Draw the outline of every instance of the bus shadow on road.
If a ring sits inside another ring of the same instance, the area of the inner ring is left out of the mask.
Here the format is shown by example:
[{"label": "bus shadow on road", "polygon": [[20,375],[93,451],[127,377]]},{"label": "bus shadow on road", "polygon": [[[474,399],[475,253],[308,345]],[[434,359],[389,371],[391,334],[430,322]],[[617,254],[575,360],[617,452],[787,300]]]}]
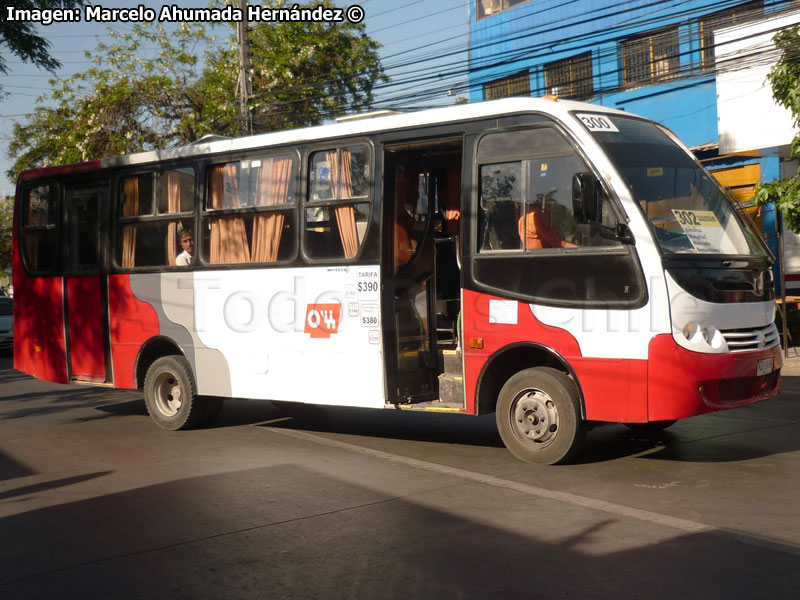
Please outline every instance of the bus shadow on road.
[{"label": "bus shadow on road", "polygon": [[599,427],[588,435],[585,446],[572,462],[585,464],[606,462],[628,458],[694,463],[727,463],[751,461],[777,455],[800,451],[800,422],[750,422],[747,414],[737,415],[732,411],[724,414],[697,417],[676,424],[669,430],[647,434],[632,431],[619,424]]},{"label": "bus shadow on road", "polygon": [[[589,431],[584,448],[566,464],[582,465],[636,458],[681,462],[742,462],[800,450],[800,411],[795,400],[796,392],[787,390],[781,397],[755,406],[696,417],[679,422],[668,430],[649,435],[631,431],[623,425],[615,424],[601,426]],[[218,419],[209,425],[210,429],[265,424],[274,427],[326,434],[492,448],[503,448],[492,414],[478,416],[340,407],[270,401],[249,401],[227,400]],[[80,423],[123,417],[148,418],[141,392],[54,384],[46,384],[42,390],[0,397],[6,407],[0,419],[7,420],[61,413],[69,414],[69,421]],[[8,370],[2,379],[13,374]]]},{"label": "bus shadow on road", "polygon": [[[739,412],[731,411],[718,415],[706,415],[677,423],[670,430],[648,434],[632,431],[620,424],[602,425],[588,432],[584,448],[566,464],[578,465],[609,462],[632,458],[640,458],[687,462],[737,462],[800,450],[800,436],[798,426],[783,419],[760,419],[753,423],[751,409]],[[498,434],[493,414],[477,416],[339,407],[271,401],[245,401],[227,400],[219,418],[208,426],[212,429],[249,425],[325,434],[494,448],[502,448],[503,444]],[[146,415],[143,403],[129,402],[122,405],[100,408],[116,414]],[[758,408],[767,415],[763,407]]]},{"label": "bus shadow on road", "polygon": [[76,422],[85,422],[117,416],[142,416],[147,417],[148,415],[145,404],[143,399],[118,402],[95,407],[95,410],[103,414],[99,416],[97,414],[89,416],[72,419]]},{"label": "bus shadow on road", "polygon": [[274,428],[278,427],[318,433],[338,434],[367,437],[477,446],[498,447],[503,446],[497,431],[493,414],[476,417],[458,414],[423,413],[398,410],[383,410],[305,405],[286,403],[274,403],[276,407],[270,422],[264,424]]},{"label": "bus shadow on road", "polygon": [[[584,447],[565,464],[579,465],[610,462],[632,458],[697,463],[750,461],[775,455],[800,451],[800,424],[782,419],[770,419],[768,406],[697,417],[678,423],[668,430],[650,433],[633,431],[620,424],[603,425],[588,432]],[[403,411],[379,411],[363,409],[275,403],[274,409],[248,413],[252,424],[315,433],[496,448],[504,446],[497,432],[493,414],[479,416],[415,413]],[[254,419],[257,415],[265,417],[261,422]],[[223,418],[218,426],[224,426],[227,419]],[[755,411],[767,416],[759,418]]]}]

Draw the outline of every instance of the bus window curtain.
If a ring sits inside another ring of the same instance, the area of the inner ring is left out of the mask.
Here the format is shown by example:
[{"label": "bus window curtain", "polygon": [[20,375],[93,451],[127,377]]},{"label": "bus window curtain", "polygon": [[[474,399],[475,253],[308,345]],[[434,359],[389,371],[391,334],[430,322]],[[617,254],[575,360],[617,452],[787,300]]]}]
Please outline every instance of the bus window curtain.
[{"label": "bus window curtain", "polygon": [[[123,217],[129,217],[136,216],[137,212],[139,197],[139,181],[138,177],[129,177],[124,180],[123,187],[123,191],[125,198],[123,205]],[[122,251],[121,264],[122,268],[131,268],[135,267],[135,253],[137,233],[135,225],[125,225],[123,228]]]},{"label": "bus window curtain", "polygon": [[[339,206],[334,209],[345,258],[349,259],[355,257],[358,252],[359,243],[356,228],[354,206]],[[338,181],[338,199],[352,198],[352,158],[349,150],[343,149],[341,153],[341,169],[339,167],[335,151],[328,154],[328,159],[331,165],[331,182],[334,187]]]},{"label": "bus window curtain", "polygon": [[[273,159],[263,162],[259,172],[257,206],[267,206],[283,204],[288,203],[288,193],[291,174],[291,159]],[[274,213],[256,215],[253,222],[252,245],[252,262],[277,262],[279,246],[285,218],[284,213]]]},{"label": "bus window curtain", "polygon": [[[250,263],[250,254],[244,217],[232,216],[211,219],[210,251],[210,263],[217,264]],[[236,208],[240,207],[237,171],[237,164],[217,165],[210,170],[209,183],[209,209]]]},{"label": "bus window curtain", "polygon": [[[180,173],[170,170],[167,174],[168,213],[172,214],[180,212]],[[168,225],[167,236],[166,259],[166,264],[172,266],[176,266],[176,257],[179,252],[178,250],[177,229],[178,223],[172,220]]]}]

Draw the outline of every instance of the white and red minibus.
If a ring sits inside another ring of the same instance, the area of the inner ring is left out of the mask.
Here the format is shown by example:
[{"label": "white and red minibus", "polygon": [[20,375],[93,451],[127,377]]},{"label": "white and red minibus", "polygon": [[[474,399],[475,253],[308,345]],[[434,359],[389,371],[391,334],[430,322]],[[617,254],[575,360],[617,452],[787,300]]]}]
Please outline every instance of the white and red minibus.
[{"label": "white and red minibus", "polygon": [[737,213],[726,194],[671,132],[650,120],[598,106],[554,99],[515,98],[418,112],[347,120],[330,125],[231,139],[214,137],[189,146],[28,171],[19,177],[14,227],[15,369],[49,381],[93,383],[142,390],[149,413],[158,426],[174,431],[214,420],[224,398],[261,399],[340,406],[459,412],[474,415],[496,411],[498,429],[509,450],[521,460],[544,463],[562,462],[579,447],[587,427],[596,422],[618,422],[660,429],[681,418],[762,401],[778,394],[782,366],[769,254]]}]

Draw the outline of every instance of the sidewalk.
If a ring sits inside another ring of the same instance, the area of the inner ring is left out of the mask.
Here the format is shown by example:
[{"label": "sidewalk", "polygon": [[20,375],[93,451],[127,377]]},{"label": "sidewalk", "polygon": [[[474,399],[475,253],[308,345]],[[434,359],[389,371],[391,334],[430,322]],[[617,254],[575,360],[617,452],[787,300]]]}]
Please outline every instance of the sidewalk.
[{"label": "sidewalk", "polygon": [[789,348],[789,357],[785,356],[782,351],[783,363],[782,374],[790,376],[800,376],[800,347]]}]

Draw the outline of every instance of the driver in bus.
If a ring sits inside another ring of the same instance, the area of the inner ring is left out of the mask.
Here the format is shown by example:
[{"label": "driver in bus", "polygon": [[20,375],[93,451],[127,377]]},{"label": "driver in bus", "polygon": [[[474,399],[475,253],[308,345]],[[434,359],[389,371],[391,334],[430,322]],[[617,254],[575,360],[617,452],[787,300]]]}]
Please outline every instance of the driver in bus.
[{"label": "driver in bus", "polygon": [[181,266],[188,266],[192,264],[194,256],[194,243],[192,231],[188,229],[183,229],[179,235],[182,252],[176,256],[176,265]]},{"label": "driver in bus", "polygon": [[524,241],[525,249],[562,248],[574,248],[578,246],[567,241],[552,227],[550,214],[544,207],[545,202],[540,194],[533,203],[528,204],[526,212],[518,221],[518,230],[520,239]]}]

